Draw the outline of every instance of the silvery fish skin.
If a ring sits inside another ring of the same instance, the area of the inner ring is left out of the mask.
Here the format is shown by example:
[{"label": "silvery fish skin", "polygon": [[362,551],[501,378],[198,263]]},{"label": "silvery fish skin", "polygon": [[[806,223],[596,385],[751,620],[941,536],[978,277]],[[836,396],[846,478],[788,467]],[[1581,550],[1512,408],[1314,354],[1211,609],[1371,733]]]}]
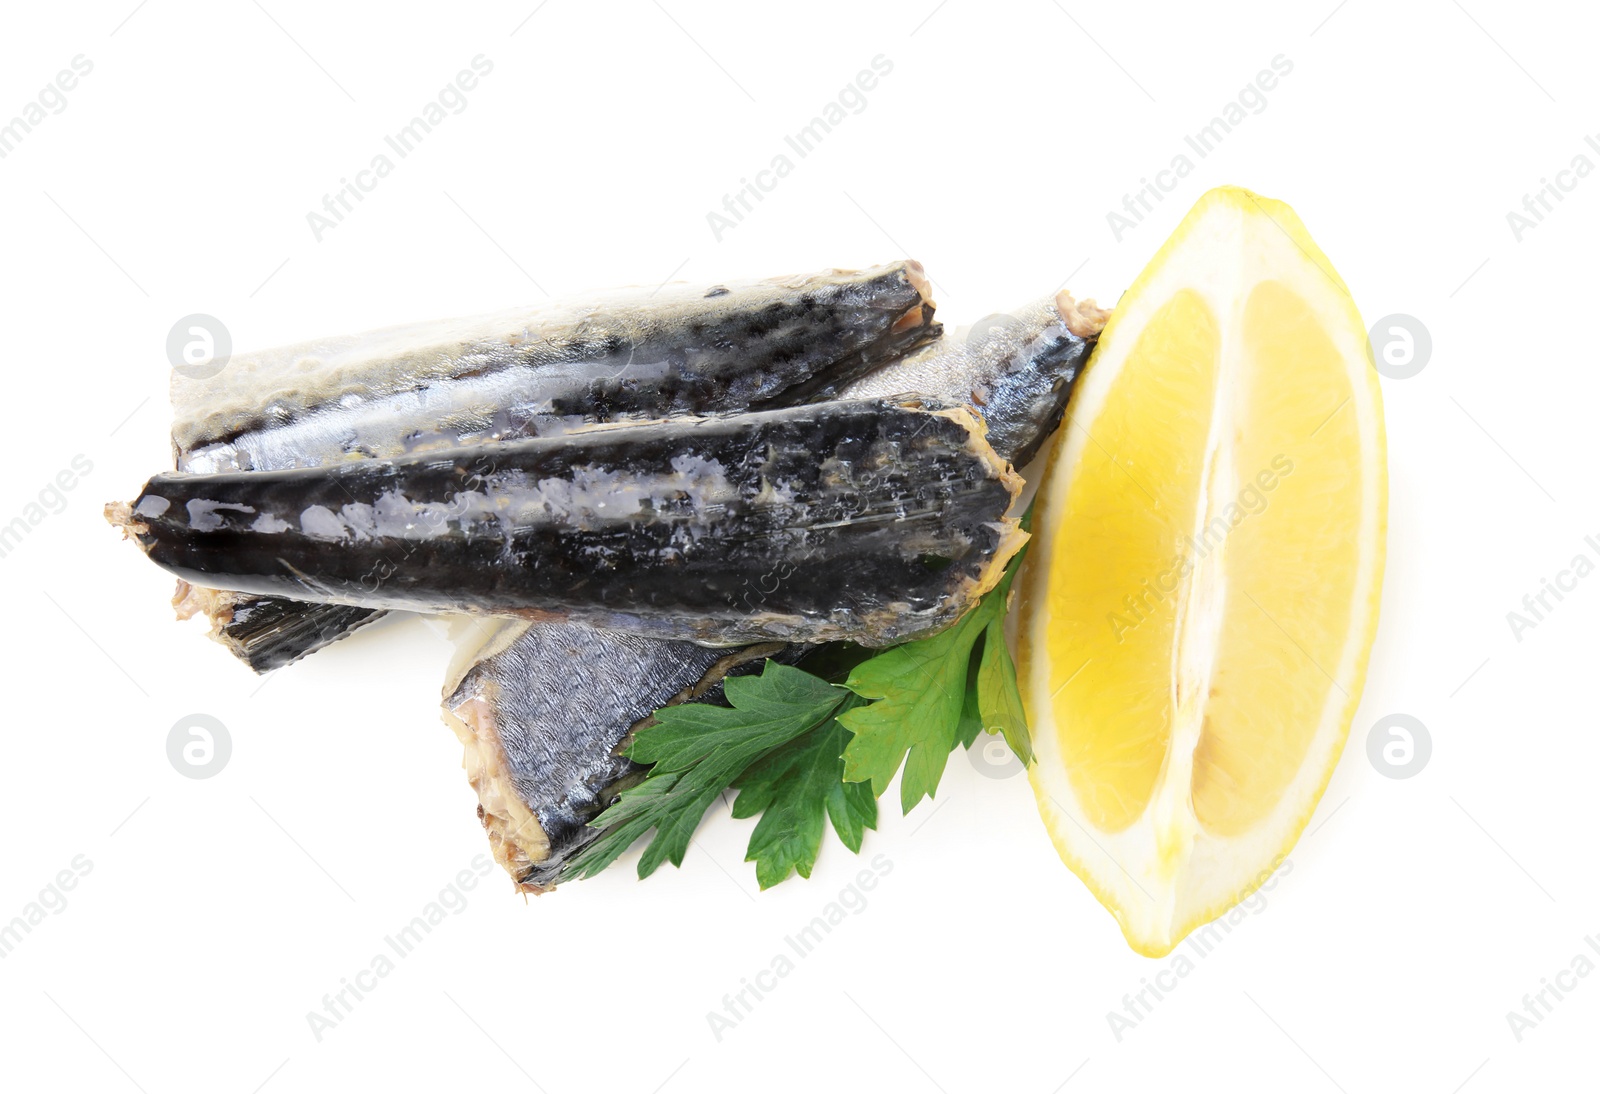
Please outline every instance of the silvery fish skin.
[{"label": "silvery fish skin", "polygon": [[[833,271],[739,283],[614,291],[583,301],[557,302],[515,312],[402,326],[235,356],[219,375],[201,379],[173,373],[175,468],[202,473],[307,467],[350,458],[386,458],[421,449],[552,434],[593,422],[793,405],[830,397],[853,378],[938,337],[929,283],[919,263],[904,261],[858,271]],[[258,673],[284,666],[382,616],[382,611],[180,586],[174,600],[181,619],[202,612],[213,621],[212,636]]]},{"label": "silvery fish skin", "polygon": [[495,856],[522,891],[538,893],[554,888],[564,864],[599,834],[587,826],[643,769],[620,754],[618,747],[636,725],[662,707],[680,702],[714,700],[720,696],[723,678],[791,647],[771,643],[726,650],[597,630],[576,622],[485,621],[463,646],[444,688],[443,717],[464,745],[463,766],[480,801],[478,812]]},{"label": "silvery fish skin", "polygon": [[1079,304],[1066,290],[950,334],[902,360],[879,368],[845,387],[842,398],[889,397],[911,392],[952,405],[971,405],[984,416],[990,442],[996,452],[1019,468],[1027,466],[1061,421],[1073,387],[1109,315],[1090,301]]},{"label": "silvery fish skin", "polygon": [[653,291],[634,289],[489,315],[402,326],[233,357],[220,373],[202,380],[175,373],[173,438],[178,470],[208,473],[321,465],[334,453],[357,458],[386,458],[415,451],[556,434],[599,422],[727,412],[825,399],[861,375],[938,337],[927,280],[918,263],[905,261],[860,271],[838,271],[711,286],[667,285]]},{"label": "silvery fish skin", "polygon": [[983,439],[981,424],[967,408],[935,409],[862,399],[719,417],[597,427],[569,435],[291,471],[155,476],[134,503],[108,512],[157,563],[193,585],[353,606],[574,619],[627,633],[721,645],[763,641],[823,642],[842,639],[883,647],[947,626],[990,588],[1025,537],[1007,514],[1022,482]]}]

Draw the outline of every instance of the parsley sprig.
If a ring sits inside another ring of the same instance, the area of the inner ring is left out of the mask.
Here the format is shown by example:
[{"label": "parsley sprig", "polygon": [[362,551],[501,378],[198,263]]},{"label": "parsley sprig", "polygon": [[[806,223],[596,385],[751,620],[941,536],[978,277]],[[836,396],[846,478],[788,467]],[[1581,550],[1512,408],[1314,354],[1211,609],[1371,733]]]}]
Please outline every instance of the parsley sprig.
[{"label": "parsley sprig", "polygon": [[638,877],[649,877],[665,860],[679,866],[707,809],[727,789],[735,789],[734,817],[761,817],[750,837],[746,860],[754,863],[762,890],[797,874],[808,878],[819,854],[827,821],[850,851],[859,852],[865,830],[877,827],[877,801],[903,766],[901,803],[904,813],[935,794],[952,749],[970,746],[984,729],[1000,733],[1024,764],[1031,762],[1031,749],[1013,664],[1004,637],[1004,618],[1020,552],[998,585],[956,624],[933,636],[899,645],[857,661],[839,685],[803,669],[767,660],[760,675],[728,678],[723,689],[728,706],[694,703],[665,707],[636,732],[626,754],[650,770],[590,824],[602,832],[563,870],[562,880],[594,876],[651,833],[637,866]]}]

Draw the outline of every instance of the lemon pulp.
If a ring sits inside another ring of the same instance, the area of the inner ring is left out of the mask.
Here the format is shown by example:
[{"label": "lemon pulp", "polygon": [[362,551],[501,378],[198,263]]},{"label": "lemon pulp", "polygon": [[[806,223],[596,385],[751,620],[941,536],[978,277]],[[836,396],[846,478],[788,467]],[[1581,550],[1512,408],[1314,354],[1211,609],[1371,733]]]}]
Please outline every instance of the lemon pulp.
[{"label": "lemon pulp", "polygon": [[1039,757],[1031,772],[1042,812],[1063,857],[1117,916],[1134,948],[1157,955],[1255,889],[1293,844],[1332,773],[1359,693],[1375,622],[1382,563],[1385,492],[1381,407],[1360,317],[1338,277],[1288,207],[1233,188],[1206,194],[1118,306],[1086,372],[1040,493],[1036,543],[1020,582],[1019,656],[1023,693]]}]

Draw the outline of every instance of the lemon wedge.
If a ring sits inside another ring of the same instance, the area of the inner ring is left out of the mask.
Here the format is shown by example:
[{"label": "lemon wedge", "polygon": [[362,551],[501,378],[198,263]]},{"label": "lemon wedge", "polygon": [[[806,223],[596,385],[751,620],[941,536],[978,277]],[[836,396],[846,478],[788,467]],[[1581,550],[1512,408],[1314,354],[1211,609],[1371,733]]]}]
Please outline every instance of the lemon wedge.
[{"label": "lemon wedge", "polygon": [[1018,639],[1020,685],[1037,755],[1029,772],[1043,817],[1061,857],[1112,912],[1135,951],[1157,957],[1254,891],[1285,857],[1311,816],[1338,760],[1361,692],[1376,625],[1384,557],[1387,480],[1381,398],[1364,324],[1343,282],[1289,206],[1231,186],[1205,194],[1120,301],[1085,372],[1040,484],[1033,548],[1019,578]]}]

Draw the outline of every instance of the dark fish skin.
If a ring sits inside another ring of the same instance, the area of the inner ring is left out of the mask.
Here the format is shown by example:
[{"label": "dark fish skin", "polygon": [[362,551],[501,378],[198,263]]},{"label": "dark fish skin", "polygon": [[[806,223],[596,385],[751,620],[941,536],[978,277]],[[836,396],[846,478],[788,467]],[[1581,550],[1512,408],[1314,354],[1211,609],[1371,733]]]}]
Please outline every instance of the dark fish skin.
[{"label": "dark fish skin", "polygon": [[950,624],[992,585],[1023,537],[1006,514],[1022,483],[981,437],[981,425],[965,408],[934,410],[866,399],[707,419],[679,419],[390,460],[367,460],[310,469],[206,476],[169,474],[153,477],[135,504],[113,514],[158,564],[195,585],[357,606],[575,619],[630,633],[724,645],[761,641],[851,641],[883,647]]},{"label": "dark fish skin", "polygon": [[617,751],[632,728],[662,707],[679,702],[719,700],[723,678],[792,647],[768,643],[732,651],[597,630],[577,623],[506,621],[460,677],[446,684],[443,714],[466,748],[465,766],[480,800],[479,812],[496,857],[524,891],[541,892],[554,888],[567,861],[600,834],[588,826],[643,769]]},{"label": "dark fish skin", "polygon": [[196,587],[180,580],[174,602],[180,621],[198,613],[204,613],[214,625],[210,636],[257,673],[265,673],[284,666],[385,616],[383,611],[342,604],[315,604],[279,597],[265,597]]},{"label": "dark fish skin", "polygon": [[1109,314],[1090,301],[1078,303],[1069,292],[1064,291],[946,335],[923,350],[873,371],[843,388],[843,398],[886,397],[912,392],[953,405],[969,404],[983,415],[991,444],[999,454],[1019,468],[1025,467],[1059,426],[1076,381],[1088,359]]},{"label": "dark fish skin", "polygon": [[[611,294],[591,304],[554,304],[519,315],[447,321],[238,355],[220,375],[202,380],[175,374],[173,442],[178,470],[208,472],[308,467],[344,459],[393,457],[421,448],[501,441],[565,431],[577,424],[788,406],[831,398],[848,382],[935,339],[940,332],[923,267],[909,259],[859,271],[839,270],[716,286],[672,286]],[[285,666],[381,617],[384,611],[218,592],[207,605],[214,638],[258,673]]]},{"label": "dark fish skin", "polygon": [[[951,403],[967,403],[984,415],[988,440],[997,453],[1019,468],[1030,462],[1059,425],[1074,386],[1093,348],[1108,314],[1090,302],[1079,303],[1065,291],[945,335],[916,353],[885,364],[842,386],[846,398],[917,393]],[[306,605],[301,611],[309,618],[297,620],[290,602],[271,597],[267,611],[255,611],[251,597],[237,596],[243,610],[217,625],[219,641],[236,645],[235,652],[259,671],[287,662],[371,619],[356,608]],[[791,389],[785,396],[796,401],[832,397],[840,386],[823,373],[816,382]],[[260,636],[256,630],[234,635],[256,618],[280,619],[285,633]]]},{"label": "dark fish skin", "polygon": [[588,300],[559,301],[522,311],[421,324],[234,357],[223,371],[202,381],[178,376],[174,383],[173,441],[179,470],[207,473],[318,465],[335,458],[387,458],[411,452],[558,434],[597,423],[743,411],[825,399],[856,378],[938,337],[928,282],[916,262],[903,261],[860,271],[840,270],[707,287],[683,285],[608,293]]},{"label": "dark fish skin", "polygon": [[989,428],[991,445],[1018,468],[1027,465],[1060,424],[1073,387],[1096,342],[1079,336],[1057,321],[1031,338],[1018,357],[1028,365],[995,378],[979,407]]},{"label": "dark fish skin", "polygon": [[238,595],[226,619],[215,619],[213,636],[256,673],[263,674],[288,665],[384,617],[386,611],[339,604],[312,604],[287,598]]}]

